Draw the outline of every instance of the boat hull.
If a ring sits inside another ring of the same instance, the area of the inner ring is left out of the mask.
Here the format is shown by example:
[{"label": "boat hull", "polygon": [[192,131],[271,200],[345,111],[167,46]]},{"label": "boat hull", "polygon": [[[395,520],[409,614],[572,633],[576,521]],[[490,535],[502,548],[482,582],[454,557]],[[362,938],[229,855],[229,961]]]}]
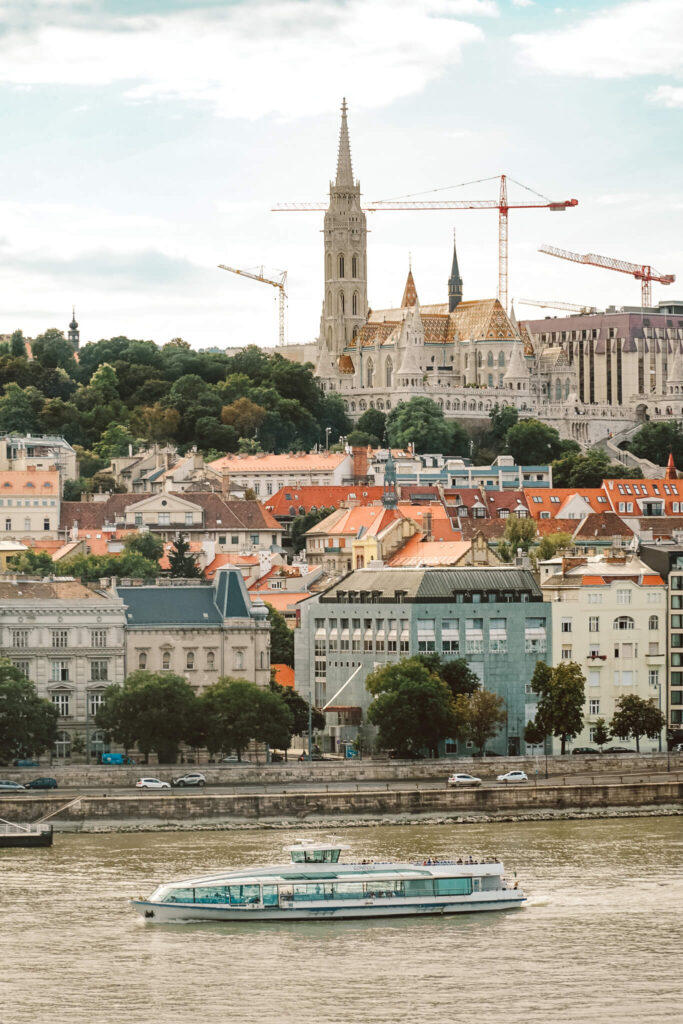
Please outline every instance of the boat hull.
[{"label": "boat hull", "polygon": [[0,849],[6,848],[29,847],[33,848],[42,847],[48,847],[52,846],[53,840],[53,835],[52,830],[38,833],[22,833],[0,834]]},{"label": "boat hull", "polygon": [[426,902],[360,902],[349,905],[285,907],[243,909],[219,906],[183,905],[137,900],[131,900],[132,908],[145,919],[154,923],[212,921],[235,921],[244,922],[271,921],[365,919],[406,916],[445,915],[486,911],[497,911],[521,908],[525,901],[524,894],[520,891],[508,891],[504,898],[498,895],[487,898]]}]

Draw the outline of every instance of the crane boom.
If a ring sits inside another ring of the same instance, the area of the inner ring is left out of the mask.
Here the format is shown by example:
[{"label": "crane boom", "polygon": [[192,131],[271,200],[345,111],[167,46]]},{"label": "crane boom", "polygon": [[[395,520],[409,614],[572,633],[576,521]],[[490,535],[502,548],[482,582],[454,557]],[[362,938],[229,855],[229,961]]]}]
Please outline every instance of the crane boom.
[{"label": "crane boom", "polygon": [[580,254],[561,249],[548,245],[543,245],[539,248],[539,252],[582,264],[600,267],[628,274],[641,281],[642,307],[651,307],[651,282],[656,281],[661,284],[668,285],[675,281],[675,274],[661,274],[649,265],[638,265],[622,260],[606,257],[591,253],[585,254]]},{"label": "crane boom", "polygon": [[[514,209],[539,209],[544,208],[555,212],[578,206],[578,200],[552,201],[540,196],[540,201],[509,202],[507,195],[507,175],[500,175],[499,200],[412,200],[408,198],[395,200],[375,201],[362,205],[365,212],[400,211],[465,210],[499,210],[499,223],[498,298],[506,312],[508,304],[508,211]],[[326,203],[299,202],[279,204],[272,208],[272,212],[291,212],[324,211],[328,208]]]},{"label": "crane boom", "polygon": [[267,284],[279,289],[278,303],[279,321],[279,330],[278,337],[280,346],[283,346],[285,342],[285,306],[287,275],[287,271],[281,272],[278,280],[271,279],[264,276],[263,268],[261,268],[261,273],[257,274],[244,270],[224,265],[218,265],[218,268],[254,280],[258,282]]},{"label": "crane boom", "polygon": [[571,312],[581,313],[582,314],[598,312],[597,308],[592,306],[575,304],[559,301],[548,301],[524,299],[517,299],[516,301],[521,304],[545,308],[556,309]]}]

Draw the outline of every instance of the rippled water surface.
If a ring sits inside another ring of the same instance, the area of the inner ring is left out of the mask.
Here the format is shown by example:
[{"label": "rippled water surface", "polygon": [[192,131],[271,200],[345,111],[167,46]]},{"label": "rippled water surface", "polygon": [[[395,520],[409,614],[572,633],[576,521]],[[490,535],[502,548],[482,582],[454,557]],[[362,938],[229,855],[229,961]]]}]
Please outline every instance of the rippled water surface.
[{"label": "rippled water surface", "polygon": [[78,836],[56,835],[53,849],[0,851],[0,1019],[6,1024],[185,1024],[191,1022],[254,1024],[372,1024],[468,1022],[479,1024],[569,1024],[680,1021],[682,1004],[681,935],[683,826],[680,818],[354,829],[337,834],[352,846],[352,859],[499,854],[510,878],[515,870],[530,897],[523,911],[398,921],[151,925],[131,914],[128,897],[148,894],[160,881],[213,869],[283,861],[281,847],[302,833],[275,831]]}]

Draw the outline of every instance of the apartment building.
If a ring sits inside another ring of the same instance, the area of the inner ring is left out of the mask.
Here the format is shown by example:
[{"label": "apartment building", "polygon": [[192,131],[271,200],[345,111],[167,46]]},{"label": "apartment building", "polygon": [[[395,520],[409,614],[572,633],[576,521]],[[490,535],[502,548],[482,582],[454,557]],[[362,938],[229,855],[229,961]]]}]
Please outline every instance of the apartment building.
[{"label": "apartment building", "polygon": [[60,473],[56,470],[39,470],[33,465],[24,470],[0,470],[0,528],[5,539],[22,542],[45,538],[57,538],[60,518]]},{"label": "apartment building", "polygon": [[281,454],[261,453],[253,455],[232,454],[226,455],[208,464],[208,469],[227,481],[230,488],[252,489],[259,499],[265,500],[286,486],[296,488],[306,486],[338,486],[353,476],[353,461],[351,453],[322,451],[310,453],[289,453]]}]

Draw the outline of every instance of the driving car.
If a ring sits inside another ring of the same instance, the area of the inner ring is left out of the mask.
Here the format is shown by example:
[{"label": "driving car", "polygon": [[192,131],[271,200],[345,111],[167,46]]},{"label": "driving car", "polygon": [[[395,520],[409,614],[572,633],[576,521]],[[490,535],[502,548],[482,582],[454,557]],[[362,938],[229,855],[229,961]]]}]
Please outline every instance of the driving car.
[{"label": "driving car", "polygon": [[310,755],[306,753],[303,753],[299,756],[298,761],[319,761],[328,760],[322,754],[314,752]]},{"label": "driving car", "polygon": [[598,754],[601,752],[595,748],[587,747],[579,747],[572,749],[571,754]]},{"label": "driving car", "polygon": [[137,780],[135,784],[135,788],[161,790],[159,789],[171,788],[170,783],[151,777],[145,777]]},{"label": "driving car", "polygon": [[224,757],[219,763],[221,764],[236,765],[250,765],[251,763],[248,759],[242,758],[241,760],[235,755],[233,755]]},{"label": "driving car", "polygon": [[482,783],[482,779],[467,773],[455,773],[447,778],[447,784],[449,787],[468,786],[480,786]]},{"label": "driving car", "polygon": [[635,753],[634,749],[617,746],[612,746],[604,749],[604,753],[618,754],[627,753]]},{"label": "driving car", "polygon": [[48,777],[40,777],[25,783],[25,789],[54,789],[58,788],[57,782],[54,778]]},{"label": "driving car", "polygon": [[206,778],[201,772],[189,772],[182,776],[172,779],[172,786],[177,787],[193,786],[202,787],[206,785]]},{"label": "driving car", "polygon": [[497,781],[504,784],[519,783],[528,783],[528,776],[524,771],[514,770],[498,776]]},{"label": "driving car", "polygon": [[15,791],[24,790],[25,786],[23,784],[10,780],[0,780],[0,790],[11,791]]}]

